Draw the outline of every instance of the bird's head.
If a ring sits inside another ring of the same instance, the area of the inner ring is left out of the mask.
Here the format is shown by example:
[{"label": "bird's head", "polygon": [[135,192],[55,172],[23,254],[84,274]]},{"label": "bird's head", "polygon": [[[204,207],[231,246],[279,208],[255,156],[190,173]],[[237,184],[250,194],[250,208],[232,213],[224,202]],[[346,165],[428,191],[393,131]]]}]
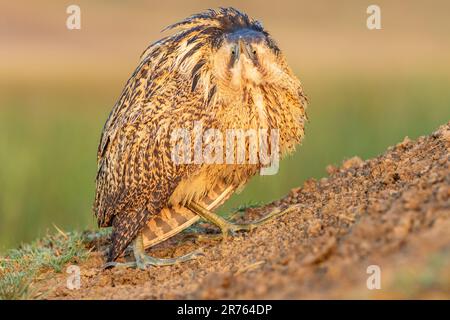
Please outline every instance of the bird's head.
[{"label": "bird's head", "polygon": [[259,29],[259,24],[257,29],[249,27],[238,28],[224,35],[221,45],[213,51],[212,58],[212,67],[215,77],[225,85],[235,89],[248,85],[258,85],[279,80],[277,79],[282,73],[282,69],[279,63],[279,51],[267,33]]},{"label": "bird's head", "polygon": [[197,90],[203,90],[208,101],[219,92],[231,94],[237,90],[251,86],[287,84],[297,81],[290,70],[279,48],[260,22],[233,8],[221,8],[217,10],[209,10],[189,17],[166,28],[178,30],[175,34],[162,39],[152,44],[144,54],[144,58],[148,57],[165,68],[178,72],[186,77],[186,83],[190,83],[192,91]]}]

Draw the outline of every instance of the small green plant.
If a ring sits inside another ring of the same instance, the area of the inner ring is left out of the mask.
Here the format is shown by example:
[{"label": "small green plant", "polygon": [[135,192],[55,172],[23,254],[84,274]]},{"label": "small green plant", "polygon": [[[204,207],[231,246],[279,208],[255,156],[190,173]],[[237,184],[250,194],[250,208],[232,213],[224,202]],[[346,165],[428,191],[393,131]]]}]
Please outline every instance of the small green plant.
[{"label": "small green plant", "polygon": [[0,300],[26,299],[29,295],[29,289],[31,281],[31,273],[23,271],[21,272],[17,272],[13,271],[9,272],[8,271],[4,272],[0,272],[1,277],[0,282]]},{"label": "small green plant", "polygon": [[83,260],[88,256],[88,252],[83,242],[82,234],[77,232],[65,233],[59,230],[59,233],[47,236],[30,244],[23,245],[18,249],[10,250],[4,257],[0,257],[0,300],[25,299],[30,299],[39,298],[40,296],[35,290],[31,289],[31,284],[36,275],[40,272],[50,269],[60,273],[68,262],[77,263]]}]

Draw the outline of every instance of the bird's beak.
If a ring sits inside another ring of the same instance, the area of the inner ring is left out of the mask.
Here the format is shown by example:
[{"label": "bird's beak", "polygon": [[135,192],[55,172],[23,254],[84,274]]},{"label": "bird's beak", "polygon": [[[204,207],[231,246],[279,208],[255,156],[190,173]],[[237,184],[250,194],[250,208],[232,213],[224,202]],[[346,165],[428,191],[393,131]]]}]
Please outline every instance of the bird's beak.
[{"label": "bird's beak", "polygon": [[255,55],[253,54],[253,50],[248,40],[247,40],[240,38],[239,41],[239,45],[238,45],[240,53],[243,52],[247,58],[251,61],[255,62]]},{"label": "bird's beak", "polygon": [[259,32],[254,31],[246,29],[244,29],[235,32],[229,36],[229,41],[233,42],[233,58],[231,61],[232,65],[233,65],[242,58],[242,53],[249,60],[256,64],[258,61],[256,53],[254,53],[254,46],[263,39],[263,35]]},{"label": "bird's beak", "polygon": [[241,53],[244,52],[245,54],[245,43],[243,39],[241,38],[239,38],[238,42],[238,46],[237,46],[239,54],[238,58],[239,58]]},{"label": "bird's beak", "polygon": [[242,40],[238,40],[238,42],[234,44],[233,49],[233,56],[231,62],[232,65],[234,65],[239,61],[241,52],[241,46],[240,41]]}]

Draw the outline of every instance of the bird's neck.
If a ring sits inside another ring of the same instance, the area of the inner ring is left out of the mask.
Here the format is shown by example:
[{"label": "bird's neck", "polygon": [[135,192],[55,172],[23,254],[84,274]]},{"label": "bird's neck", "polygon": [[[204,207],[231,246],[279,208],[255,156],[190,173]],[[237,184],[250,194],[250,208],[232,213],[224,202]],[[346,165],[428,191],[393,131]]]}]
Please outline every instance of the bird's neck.
[{"label": "bird's neck", "polygon": [[302,120],[305,114],[305,110],[296,93],[265,86],[263,87],[256,86],[243,88],[239,91],[235,91],[234,94],[228,93],[218,99],[217,111],[215,114],[215,119],[218,126],[224,130],[235,129],[247,130],[252,129],[257,131],[261,129],[274,130],[278,130],[280,137],[280,151],[284,154],[290,152],[303,136],[303,130],[304,124]]}]

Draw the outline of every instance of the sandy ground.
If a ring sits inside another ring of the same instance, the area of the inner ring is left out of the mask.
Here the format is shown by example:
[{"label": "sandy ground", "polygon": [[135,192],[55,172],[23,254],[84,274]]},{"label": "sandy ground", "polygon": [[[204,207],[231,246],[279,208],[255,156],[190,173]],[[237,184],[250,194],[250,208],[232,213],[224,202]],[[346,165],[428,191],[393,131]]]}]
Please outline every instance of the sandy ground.
[{"label": "sandy ground", "polygon": [[[147,270],[121,269],[101,270],[103,256],[97,248],[104,244],[97,243],[88,260],[81,264],[81,288],[77,290],[66,289],[67,274],[44,273],[34,285],[47,292],[47,299],[266,299],[342,298],[450,298],[450,122],[429,136],[420,138],[416,141],[405,140],[377,158],[363,162],[358,158],[349,159],[339,168],[328,166],[329,177],[319,180],[309,180],[301,187],[293,190],[285,198],[263,207],[247,210],[241,219],[252,220],[273,210],[301,204],[300,208],[247,234],[241,234],[226,241],[201,241],[184,233],[151,250],[151,254],[157,256],[176,256],[201,247],[206,255],[197,260],[169,267],[154,267]],[[381,289],[368,290],[368,266],[379,266],[381,273]],[[210,225],[203,224],[207,231],[214,230]]]}]

